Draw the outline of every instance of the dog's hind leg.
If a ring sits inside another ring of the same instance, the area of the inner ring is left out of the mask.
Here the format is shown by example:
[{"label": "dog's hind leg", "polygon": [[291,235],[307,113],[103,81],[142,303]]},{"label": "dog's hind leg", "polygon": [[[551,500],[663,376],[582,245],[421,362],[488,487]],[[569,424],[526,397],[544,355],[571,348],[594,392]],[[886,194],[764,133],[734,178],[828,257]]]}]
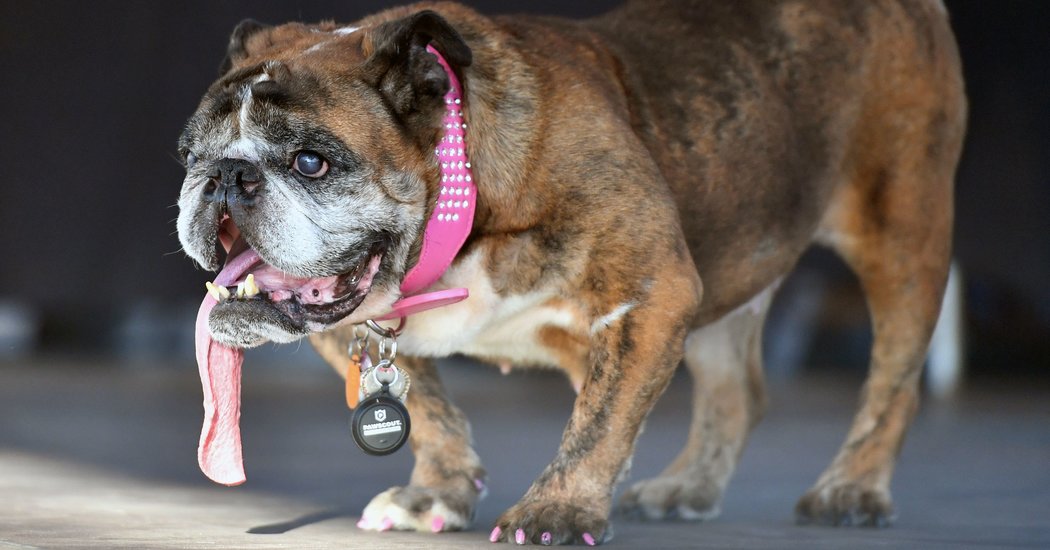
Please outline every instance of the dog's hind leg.
[{"label": "dog's hind leg", "polygon": [[868,377],[862,392],[860,407],[841,449],[810,491],[798,503],[795,514],[800,522],[877,526],[886,525],[893,517],[889,484],[906,429],[917,408],[920,376],[930,338],[936,324],[949,269],[953,210],[953,177],[961,140],[961,117],[945,116],[943,110],[931,109],[928,118],[917,114],[907,126],[911,132],[897,135],[891,161],[880,160],[856,167],[852,182],[838,190],[822,226],[820,240],[834,249],[856,273],[867,299],[874,337]]},{"label": "dog's hind leg", "polygon": [[693,378],[693,409],[688,441],[678,456],[659,476],[635,483],[621,496],[619,508],[622,514],[649,519],[678,518],[688,520],[705,520],[718,516],[720,501],[750,430],[763,414],[766,402],[761,356],[761,335],[764,322],[777,285],[775,284],[717,321],[692,332],[686,339],[684,360]]},{"label": "dog's hind leg", "polygon": [[932,2],[896,4],[904,10],[890,10],[873,43],[884,45],[866,72],[871,79],[843,161],[844,184],[835,191],[816,238],[836,251],[855,272],[866,295],[874,338],[867,380],[863,388],[859,408],[844,443],[829,466],[795,507],[800,522],[884,526],[893,518],[889,484],[906,429],[917,408],[920,376],[930,338],[936,323],[949,270],[953,216],[953,182],[964,136],[966,107],[958,55],[943,6]]}]

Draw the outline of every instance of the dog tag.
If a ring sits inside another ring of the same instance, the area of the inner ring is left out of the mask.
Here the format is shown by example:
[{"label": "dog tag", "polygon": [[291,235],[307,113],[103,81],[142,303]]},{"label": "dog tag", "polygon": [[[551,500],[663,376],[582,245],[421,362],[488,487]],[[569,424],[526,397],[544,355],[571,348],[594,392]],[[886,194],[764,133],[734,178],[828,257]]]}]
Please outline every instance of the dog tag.
[{"label": "dog tag", "polygon": [[[410,385],[408,373],[396,366],[393,361],[396,356],[396,336],[399,329],[384,329],[369,320],[368,327],[382,336],[379,342],[379,361],[374,366],[369,359],[367,345],[367,333],[355,332],[355,340],[351,347],[352,361],[355,351],[359,352],[361,369],[358,398],[351,421],[351,433],[356,444],[366,453],[379,456],[390,454],[398,450],[408,439],[411,424],[408,411],[404,404]],[[348,403],[352,402],[350,395],[351,387],[348,380],[347,393]]]},{"label": "dog tag", "polygon": [[399,399],[392,397],[385,386],[378,393],[370,395],[360,402],[351,421],[351,430],[354,441],[365,453],[377,456],[387,455],[396,451],[407,441],[410,431],[410,422],[408,411]]},{"label": "dog tag", "polygon": [[366,453],[379,456],[390,454],[398,450],[407,440],[410,429],[410,416],[403,402],[410,386],[408,374],[388,360],[383,360],[362,373],[360,387],[361,397],[351,422],[352,435],[356,444]]}]

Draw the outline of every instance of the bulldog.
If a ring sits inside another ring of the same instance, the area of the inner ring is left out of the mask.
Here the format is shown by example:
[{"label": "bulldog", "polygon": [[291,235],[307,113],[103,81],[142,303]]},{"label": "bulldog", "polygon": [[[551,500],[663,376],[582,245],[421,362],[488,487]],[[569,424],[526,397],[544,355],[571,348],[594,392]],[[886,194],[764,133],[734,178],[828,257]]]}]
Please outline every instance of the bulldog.
[{"label": "bulldog", "polygon": [[916,406],[920,371],[940,306],[950,258],[954,173],[960,153],[966,108],[957,50],[941,0],[633,1],[603,16],[581,21],[525,16],[487,17],[456,3],[427,3],[391,9],[348,25],[293,23],[272,27],[246,20],[233,31],[224,65],[178,141],[187,172],[179,200],[178,234],[186,254],[207,270],[221,269],[198,319],[198,357],[205,386],[206,423],[201,443],[201,468],[223,484],[243,481],[236,429],[241,349],[267,342],[289,342],[305,337],[344,375],[355,325],[395,313],[411,269],[427,261],[426,244],[435,219],[451,219],[446,150],[450,114],[461,118],[458,152],[472,169],[475,193],[454,197],[472,226],[422,292],[466,288],[468,299],[405,317],[396,361],[412,378],[406,405],[413,419],[410,444],[417,459],[410,481],[374,497],[359,523],[362,529],[444,531],[468,528],[487,481],[465,417],[445,396],[431,360],[459,353],[501,366],[559,368],[578,393],[561,445],[527,493],[496,521],[490,540],[537,544],[598,543],[609,540],[614,488],[627,473],[636,439],[649,412],[682,361],[695,379],[691,429],[682,451],[661,475],[629,486],[618,502],[623,513],[646,518],[712,519],[751,428],[762,417],[765,399],[760,349],[762,325],[779,282],[814,243],[832,248],[854,270],[866,295],[875,332],[869,374],[855,419],[838,454],[794,509],[799,522],[884,526],[893,516],[889,487],[895,459]]}]

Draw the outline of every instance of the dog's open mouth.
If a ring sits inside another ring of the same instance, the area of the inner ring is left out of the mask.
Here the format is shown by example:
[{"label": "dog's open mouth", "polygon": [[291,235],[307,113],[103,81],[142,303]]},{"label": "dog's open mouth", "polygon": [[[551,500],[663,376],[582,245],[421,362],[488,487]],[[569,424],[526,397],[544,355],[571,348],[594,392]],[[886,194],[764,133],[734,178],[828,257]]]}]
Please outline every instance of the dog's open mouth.
[{"label": "dog's open mouth", "polygon": [[253,312],[255,317],[280,317],[281,325],[304,331],[330,325],[346,317],[356,309],[367,295],[380,265],[384,250],[380,243],[375,244],[356,261],[353,268],[341,274],[324,277],[307,278],[294,276],[266,263],[255,250],[251,248],[242,236],[232,219],[225,217],[220,224],[219,241],[227,253],[227,261],[209,290],[219,303],[215,310]]},{"label": "dog's open mouth", "polygon": [[226,338],[227,345],[213,339],[208,321],[218,313],[226,324],[241,325],[246,319],[263,320],[299,333],[320,329],[347,316],[358,307],[370,290],[384,253],[382,245],[373,245],[347,272],[326,277],[306,278],[292,276],[268,264],[248,245],[231,218],[225,217],[220,222],[219,241],[227,253],[226,264],[212,283],[198,313],[196,325],[196,354],[203,388],[205,416],[198,451],[198,460],[203,472],[214,481],[229,485],[241,484],[245,479],[239,427],[241,367],[244,355],[243,348],[258,341],[233,342]]}]

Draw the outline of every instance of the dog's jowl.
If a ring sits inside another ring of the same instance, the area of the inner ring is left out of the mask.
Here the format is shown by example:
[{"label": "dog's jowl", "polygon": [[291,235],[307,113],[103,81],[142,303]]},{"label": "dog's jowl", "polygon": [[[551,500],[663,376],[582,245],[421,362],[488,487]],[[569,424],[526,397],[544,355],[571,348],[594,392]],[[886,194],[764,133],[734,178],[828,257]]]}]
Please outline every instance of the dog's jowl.
[{"label": "dog's jowl", "polygon": [[502,514],[490,534],[492,541],[594,544],[609,540],[613,490],[626,471],[641,424],[683,361],[695,380],[691,430],[682,452],[660,476],[629,486],[617,506],[629,516],[702,519],[714,517],[749,430],[761,417],[765,400],[760,351],[762,324],[778,283],[814,242],[836,251],[857,275],[868,300],[875,336],[860,408],[841,449],[795,510],[799,521],[883,526],[893,515],[889,487],[897,452],[917,403],[918,378],[945,284],[951,243],[953,180],[964,130],[965,103],[956,48],[941,0],[679,0],[633,1],[601,17],[580,21],[514,16],[487,17],[456,3],[428,3],[392,9],[349,24],[242,24],[234,31],[219,79],[208,90],[178,143],[188,171],[179,200],[178,233],[184,249],[202,267],[219,271],[198,318],[197,343],[207,411],[199,458],[206,474],[224,484],[243,482],[237,426],[241,349],[268,342],[289,342],[306,336],[344,376],[355,327],[371,319],[397,331],[397,364],[412,382],[406,399],[416,463],[408,484],[379,494],[363,512],[361,528],[437,531],[466,529],[485,490],[485,472],[472,446],[468,420],[446,397],[431,360],[458,353],[500,365],[558,367],[579,393],[556,456],[517,504]]}]

